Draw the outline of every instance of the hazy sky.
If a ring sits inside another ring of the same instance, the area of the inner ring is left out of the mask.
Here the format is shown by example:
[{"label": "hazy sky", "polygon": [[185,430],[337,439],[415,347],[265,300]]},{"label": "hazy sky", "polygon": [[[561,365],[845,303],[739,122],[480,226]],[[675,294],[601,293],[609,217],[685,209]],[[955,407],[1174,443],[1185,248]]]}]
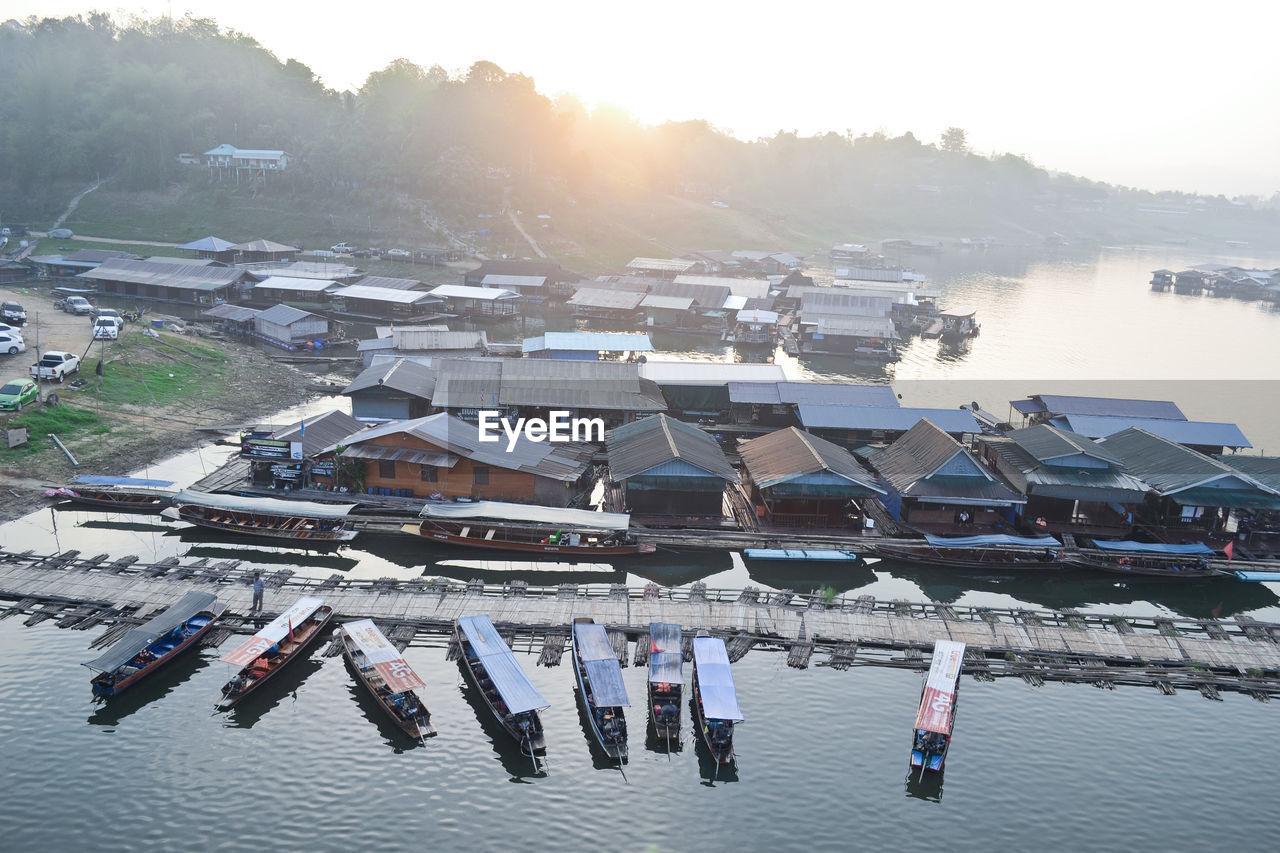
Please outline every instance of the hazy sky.
[{"label": "hazy sky", "polygon": [[[623,107],[645,123],[701,117],[747,140],[783,130],[913,133],[933,142],[948,125],[964,127],[976,151],[1020,153],[1042,166],[1121,184],[1212,193],[1269,195],[1280,190],[1280,65],[1274,45],[1280,9],[1275,2],[993,2],[716,2],[652,0],[643,4],[591,2],[434,2],[235,0],[149,0],[120,7],[117,0],[98,5],[116,13],[195,14],[249,34],[281,57],[305,61],[330,87],[357,89],[368,73],[399,57],[461,71],[480,58],[531,76],[544,94],[572,92],[589,105],[606,101]],[[0,0],[0,18],[73,14],[94,8],[91,0]]]}]

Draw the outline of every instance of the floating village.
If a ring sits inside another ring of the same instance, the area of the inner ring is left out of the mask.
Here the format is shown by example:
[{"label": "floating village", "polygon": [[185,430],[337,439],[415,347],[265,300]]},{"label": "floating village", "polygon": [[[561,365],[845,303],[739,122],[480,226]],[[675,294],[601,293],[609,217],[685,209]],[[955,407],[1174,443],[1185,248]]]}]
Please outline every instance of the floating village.
[{"label": "floating village", "polygon": [[[944,304],[922,275],[856,244],[831,247],[824,275],[792,252],[708,251],[677,258],[636,258],[614,274],[587,279],[550,261],[484,260],[472,269],[459,249],[395,250],[417,264],[466,266],[455,284],[366,274],[354,264],[375,251],[343,245],[311,255],[264,239],[238,244],[207,236],[150,259],[100,248],[49,256],[25,251],[0,264],[0,284],[47,285],[64,308],[146,305],[144,333],[197,335],[270,347],[285,358],[350,365],[355,378],[331,387],[332,409],[289,424],[227,426],[239,449],[223,467],[181,487],[158,472],[145,477],[78,475],[48,495],[57,504],[111,513],[151,515],[234,541],[268,542],[323,553],[362,537],[392,537],[421,546],[567,561],[663,560],[674,548],[740,552],[751,564],[861,566],[884,560],[964,574],[1089,573],[1183,585],[1226,576],[1241,584],[1280,580],[1280,458],[1240,453],[1253,446],[1237,424],[1190,420],[1175,401],[1037,393],[992,407],[908,408],[890,384],[788,380],[771,354],[823,355],[871,366],[891,364],[912,335],[960,348],[982,331],[976,309]],[[593,747],[613,762],[628,760],[628,723],[678,747],[685,722],[716,765],[734,762],[734,733],[756,697],[737,695],[731,666],[753,648],[784,650],[789,666],[904,665],[927,671],[916,719],[903,725],[912,772],[941,772],[953,731],[960,675],[1194,689],[1213,699],[1226,690],[1265,700],[1280,693],[1280,625],[1239,619],[1134,618],[1061,611],[926,604],[752,588],[586,586],[302,576],[225,560],[0,551],[0,614],[77,629],[104,628],[93,641],[92,690],[111,698],[192,648],[226,645],[233,674],[210,704],[227,711],[322,641],[409,740],[434,737],[429,686],[406,663],[402,651],[419,632],[440,635],[490,718],[535,765],[550,747],[539,716],[550,705],[525,674],[512,646],[538,653],[541,665],[558,666],[566,648]],[[1155,275],[1152,288],[1192,288],[1245,298],[1275,298],[1274,273],[1223,267]],[[661,334],[729,342],[755,360],[699,362],[664,357],[651,340]],[[524,316],[557,317],[573,329],[505,340]],[[31,376],[61,383],[76,371],[44,355]],[[647,696],[628,696],[621,668],[648,666]],[[6,302],[6,321],[22,326],[24,307]]]}]

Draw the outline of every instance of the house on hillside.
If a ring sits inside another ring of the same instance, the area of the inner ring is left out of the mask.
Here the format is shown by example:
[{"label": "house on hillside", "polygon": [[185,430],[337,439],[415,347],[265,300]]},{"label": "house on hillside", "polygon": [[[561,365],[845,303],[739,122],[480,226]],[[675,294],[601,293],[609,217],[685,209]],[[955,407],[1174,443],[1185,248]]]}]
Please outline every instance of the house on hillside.
[{"label": "house on hillside", "polygon": [[286,151],[275,149],[241,149],[227,143],[222,144],[205,152],[202,156],[211,176],[221,179],[234,178],[238,184],[242,180],[263,179],[269,174],[282,172],[287,169],[293,158]]},{"label": "house on hillside", "polygon": [[192,252],[199,258],[214,260],[226,264],[234,263],[235,245],[229,241],[223,240],[214,236],[208,236],[179,246],[178,249]]}]

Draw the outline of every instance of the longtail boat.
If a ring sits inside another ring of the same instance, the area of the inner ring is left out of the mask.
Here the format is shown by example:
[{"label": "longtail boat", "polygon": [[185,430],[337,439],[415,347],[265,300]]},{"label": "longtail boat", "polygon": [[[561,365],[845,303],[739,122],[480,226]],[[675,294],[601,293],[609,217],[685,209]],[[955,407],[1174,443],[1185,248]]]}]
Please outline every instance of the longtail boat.
[{"label": "longtail boat", "polygon": [[401,652],[386,638],[370,619],[347,622],[342,629],[344,659],[367,690],[400,729],[411,737],[420,740],[436,734],[429,712],[415,691],[424,687],[424,683],[404,659]]},{"label": "longtail boat", "polygon": [[958,684],[963,663],[965,644],[953,641],[939,640],[935,645],[914,727],[914,735],[910,761],[912,768],[937,772],[942,770],[951,739],[958,696]]},{"label": "longtail boat", "polygon": [[217,530],[268,538],[326,542],[345,542],[354,538],[358,531],[346,528],[347,517],[357,504],[333,504],[186,491],[181,491],[173,497],[173,506],[160,513],[163,517]]},{"label": "longtail boat", "polygon": [[240,670],[222,688],[222,697],[215,705],[220,710],[229,709],[303,653],[323,632],[333,615],[333,608],[324,604],[323,599],[303,596],[268,624],[239,646],[221,657],[222,661],[238,666]]},{"label": "longtail boat", "polygon": [[975,570],[1051,570],[1064,568],[1062,543],[1052,536],[1024,537],[1002,534],[989,534],[960,537],[925,536],[925,543],[905,545],[876,545],[876,553],[883,558],[922,565]]},{"label": "longtail boat", "polygon": [[80,475],[70,481],[67,486],[46,492],[46,496],[62,503],[134,514],[148,514],[157,513],[170,506],[173,498],[177,491],[172,481],[135,478],[92,475]]},{"label": "longtail boat", "polygon": [[563,556],[593,559],[600,556],[651,553],[657,549],[652,544],[638,543],[629,532],[629,515],[567,508],[558,508],[490,501],[467,503],[426,503],[420,513],[421,523],[403,525],[403,532],[450,544],[498,550],[551,553]]},{"label": "longtail boat", "polygon": [[213,593],[193,592],[188,593],[161,613],[129,631],[99,657],[82,665],[99,672],[91,681],[93,691],[101,695],[115,696],[194,646],[210,629],[226,608]]},{"label": "longtail boat", "polygon": [[458,618],[455,625],[455,638],[460,650],[459,660],[468,677],[478,690],[494,717],[519,745],[524,754],[532,756],[545,751],[546,746],[542,722],[537,711],[551,707],[530,681],[488,616],[482,615]]},{"label": "longtail boat", "polygon": [[1148,543],[1129,541],[1093,540],[1094,549],[1071,554],[1066,560],[1069,565],[1117,574],[1190,579],[1213,577],[1221,573],[1208,562],[1217,553],[1205,543],[1182,544]]},{"label": "longtail boat", "polygon": [[619,661],[610,642],[605,628],[588,617],[577,617],[572,625],[571,646],[580,699],[596,741],[608,757],[622,762],[627,756],[627,729],[623,710],[629,703]]},{"label": "longtail boat", "polygon": [[680,714],[683,695],[683,668],[682,630],[679,624],[651,622],[650,627],[650,647],[648,680],[649,714],[655,733],[668,741],[678,741],[680,734]]},{"label": "longtail boat", "polygon": [[734,755],[733,739],[735,724],[745,721],[737,700],[730,664],[724,642],[721,638],[697,637],[693,640],[693,673],[692,680],[694,713],[704,741],[714,761],[721,765],[732,762]]}]

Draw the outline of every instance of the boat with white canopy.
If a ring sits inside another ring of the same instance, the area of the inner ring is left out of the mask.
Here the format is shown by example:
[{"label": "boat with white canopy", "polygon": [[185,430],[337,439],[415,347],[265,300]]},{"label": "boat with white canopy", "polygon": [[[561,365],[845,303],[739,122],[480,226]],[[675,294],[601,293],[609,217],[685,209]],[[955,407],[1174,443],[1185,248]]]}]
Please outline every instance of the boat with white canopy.
[{"label": "boat with white canopy", "polygon": [[735,725],[745,720],[739,707],[730,664],[724,642],[721,638],[697,637],[693,641],[693,674],[692,679],[694,712],[704,740],[714,761],[720,764],[729,764],[734,758],[733,738]]},{"label": "boat with white canopy", "polygon": [[939,640],[935,645],[918,712],[915,722],[911,759],[912,768],[937,772],[942,770],[951,739],[958,696],[958,686],[966,645],[960,642]]},{"label": "boat with white canopy", "polygon": [[492,501],[428,503],[420,511],[421,523],[403,525],[404,532],[452,544],[501,550],[554,553],[562,555],[591,557],[654,552],[654,545],[637,543],[629,532],[630,519],[628,514],[596,512],[588,510],[550,507]]},{"label": "boat with white canopy", "polygon": [[618,658],[609,640],[605,627],[596,623],[588,617],[577,617],[572,626],[571,644],[576,678],[583,707],[596,740],[608,758],[623,761],[627,756],[627,730],[623,708],[630,706]]},{"label": "boat with white canopy", "polygon": [[648,681],[649,713],[656,735],[669,741],[678,741],[680,734],[680,717],[683,689],[683,647],[682,630],[680,624],[652,622],[650,626],[650,647]]},{"label": "boat with white canopy", "polygon": [[354,538],[358,531],[346,528],[347,518],[357,504],[335,504],[197,492],[184,490],[172,497],[173,506],[163,511],[160,516],[212,529],[271,538],[331,542],[345,542]]},{"label": "boat with white canopy", "polygon": [[239,667],[238,671],[222,688],[222,697],[215,705],[220,710],[228,710],[295,659],[319,637],[333,616],[333,608],[325,604],[322,598],[302,597],[269,623],[234,649],[223,655],[220,660]]},{"label": "boat with white canopy", "polygon": [[151,479],[96,475],[79,475],[71,480],[67,486],[47,492],[45,496],[63,503],[133,514],[148,514],[157,513],[170,506],[173,498],[177,491],[172,481]]},{"label": "boat with white canopy", "polygon": [[146,622],[130,630],[99,657],[82,665],[99,672],[91,681],[95,693],[108,696],[116,695],[197,644],[226,609],[226,605],[219,602],[214,594],[193,591],[187,593],[174,604]]},{"label": "boat with white canopy", "polygon": [[436,734],[429,712],[415,691],[426,686],[422,680],[403,658],[403,654],[388,640],[370,619],[347,622],[342,629],[344,659],[370,694],[399,728],[411,737],[420,740]]},{"label": "boat with white canopy", "polygon": [[455,623],[455,635],[464,669],[496,719],[519,744],[523,753],[532,756],[545,751],[545,739],[542,722],[538,712],[550,706],[529,679],[487,615],[461,617]]}]

